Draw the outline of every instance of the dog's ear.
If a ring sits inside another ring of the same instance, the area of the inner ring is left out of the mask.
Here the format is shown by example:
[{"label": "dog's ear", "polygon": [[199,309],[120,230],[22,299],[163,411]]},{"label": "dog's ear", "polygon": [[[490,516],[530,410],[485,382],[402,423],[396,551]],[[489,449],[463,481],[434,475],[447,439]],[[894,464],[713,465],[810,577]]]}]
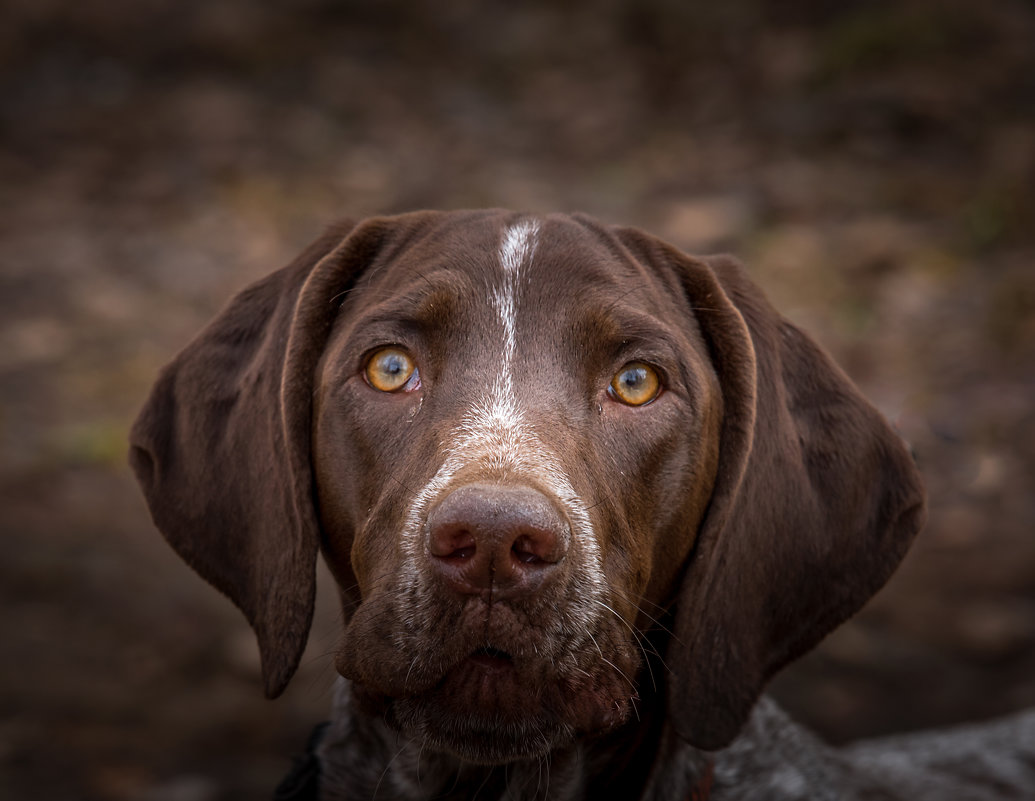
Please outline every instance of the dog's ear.
[{"label": "dog's ear", "polygon": [[266,694],[273,698],[282,692],[297,667],[308,636],[315,597],[315,563],[320,541],[310,462],[311,414],[314,372],[345,292],[382,253],[385,242],[419,221],[412,215],[408,222],[396,217],[368,221],[357,227],[345,223],[332,228],[288,266],[242,291],[161,373],[131,432],[130,461],[143,490],[154,522],[179,555],[242,610],[258,636]]},{"label": "dog's ear", "polygon": [[677,599],[675,630],[665,658],[673,674],[669,700],[672,721],[680,735],[696,746],[709,749],[725,746],[739,731],[767,681],[782,667],[816,645],[826,634],[857,611],[890,577],[925,520],[924,494],[919,474],[904,443],[846,376],[810,338],[774,310],[738,263],[727,256],[696,260],[665,244],[640,237],[638,249],[644,257],[674,268],[706,340],[721,389],[724,414],[716,482]]}]

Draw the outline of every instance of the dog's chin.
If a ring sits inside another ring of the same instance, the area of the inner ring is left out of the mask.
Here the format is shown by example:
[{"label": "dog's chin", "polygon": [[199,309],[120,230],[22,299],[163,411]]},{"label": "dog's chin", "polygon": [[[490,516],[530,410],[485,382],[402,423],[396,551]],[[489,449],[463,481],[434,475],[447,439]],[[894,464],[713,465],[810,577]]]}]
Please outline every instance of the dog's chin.
[{"label": "dog's chin", "polygon": [[408,698],[394,700],[387,721],[407,736],[416,739],[428,750],[444,753],[468,763],[487,765],[497,765],[542,758],[555,749],[568,745],[573,741],[575,733],[558,721],[539,718],[519,720],[501,720],[444,709],[431,700]]},{"label": "dog's chin", "polygon": [[448,672],[436,686],[419,694],[395,698],[381,697],[381,713],[387,722],[406,736],[421,742],[426,748],[450,754],[466,762],[490,765],[542,758],[552,751],[570,745],[579,735],[601,733],[614,728],[627,720],[631,699],[614,699],[590,686],[579,688],[529,681],[506,654],[475,653]]}]

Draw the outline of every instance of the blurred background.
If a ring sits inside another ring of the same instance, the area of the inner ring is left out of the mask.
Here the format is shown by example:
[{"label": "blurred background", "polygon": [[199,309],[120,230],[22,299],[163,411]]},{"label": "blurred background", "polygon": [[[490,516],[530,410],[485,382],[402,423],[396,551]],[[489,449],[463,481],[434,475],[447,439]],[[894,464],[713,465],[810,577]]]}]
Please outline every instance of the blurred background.
[{"label": "blurred background", "polygon": [[162,0],[3,0],[0,23],[0,796],[117,801],[208,801],[267,797],[329,702],[337,612],[323,572],[318,620],[302,669],[282,700],[262,700],[255,644],[241,616],[176,558],[152,527],[125,462],[127,428],[157,371],[237,288],[285,263],[336,216],[499,204],[534,211],[583,210],[609,221],[640,225],[693,252],[734,251],[780,308],[819,339],[913,444],[930,490],[930,523],[896,577],[862,614],[776,682],[773,690],[794,713],[833,741],[991,716],[1035,703],[1035,11],[1030,2],[750,0],[698,3],[683,0],[492,2]]}]

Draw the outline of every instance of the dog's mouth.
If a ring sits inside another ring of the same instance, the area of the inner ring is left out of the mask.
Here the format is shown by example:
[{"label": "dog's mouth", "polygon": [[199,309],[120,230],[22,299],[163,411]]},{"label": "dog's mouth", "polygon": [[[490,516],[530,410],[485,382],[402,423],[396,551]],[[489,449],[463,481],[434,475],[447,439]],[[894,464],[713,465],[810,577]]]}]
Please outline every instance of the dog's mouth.
[{"label": "dog's mouth", "polygon": [[387,722],[437,750],[442,750],[474,763],[494,764],[539,757],[568,742],[579,733],[601,733],[617,727],[627,720],[636,698],[615,674],[599,669],[575,678],[557,673],[551,663],[537,662],[494,646],[480,646],[454,665],[433,688],[415,694],[389,699],[384,713]]},{"label": "dog's mouth", "polygon": [[515,668],[514,659],[512,655],[506,651],[490,646],[485,646],[477,649],[468,656],[466,661],[479,668],[490,673],[501,673]]},{"label": "dog's mouth", "polygon": [[496,764],[542,755],[571,736],[569,728],[555,709],[559,704],[544,704],[544,696],[552,697],[557,690],[552,680],[544,684],[543,666],[530,665],[527,660],[495,646],[483,646],[475,649],[451,668],[433,688],[415,695],[391,699],[385,719],[435,750],[443,750],[473,763]]},{"label": "dog's mouth", "polygon": [[495,646],[487,645],[476,649],[445,674],[437,689],[449,698],[452,706],[468,713],[507,718],[524,717],[533,714],[537,693],[527,665],[518,662],[511,653]]},{"label": "dog's mouth", "polygon": [[[638,651],[617,626],[595,626],[582,637],[563,638],[561,631],[543,631],[527,622],[528,615],[504,603],[493,607],[489,618],[483,604],[473,601],[454,615],[447,606],[433,624],[409,641],[409,647],[378,660],[362,649],[342,649],[338,669],[353,682],[354,694],[361,709],[386,720],[392,726],[432,750],[446,751],[468,761],[495,764],[520,759],[540,757],[584,734],[600,735],[623,724],[634,711]],[[349,627],[366,621],[362,606]]]}]

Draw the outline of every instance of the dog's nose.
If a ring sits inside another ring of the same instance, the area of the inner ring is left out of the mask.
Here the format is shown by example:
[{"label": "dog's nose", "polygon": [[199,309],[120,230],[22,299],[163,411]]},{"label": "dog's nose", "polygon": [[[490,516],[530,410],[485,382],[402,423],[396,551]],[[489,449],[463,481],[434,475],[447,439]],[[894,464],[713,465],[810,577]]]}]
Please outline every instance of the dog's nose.
[{"label": "dog's nose", "polygon": [[554,573],[566,554],[570,537],[569,528],[554,504],[543,493],[528,487],[510,487],[472,483],[449,493],[431,512],[428,519],[429,545],[432,566],[448,585],[460,593],[476,595],[490,590],[492,599],[520,597],[533,593]]}]

